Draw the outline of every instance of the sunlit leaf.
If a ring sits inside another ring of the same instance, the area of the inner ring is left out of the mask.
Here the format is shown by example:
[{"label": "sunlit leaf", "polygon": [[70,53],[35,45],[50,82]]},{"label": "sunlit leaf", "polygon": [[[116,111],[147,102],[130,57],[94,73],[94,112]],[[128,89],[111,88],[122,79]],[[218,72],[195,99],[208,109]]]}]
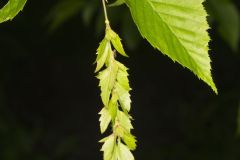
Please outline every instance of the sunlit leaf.
[{"label": "sunlit leaf", "polygon": [[24,7],[27,1],[28,0],[9,0],[7,4],[2,8],[0,10],[0,23],[4,22],[5,21],[12,20]]},{"label": "sunlit leaf", "polygon": [[204,0],[181,0],[183,1],[175,0],[126,0],[127,5],[130,9],[132,16],[142,36],[150,42],[152,46],[156,48],[164,54],[170,57],[173,61],[177,61],[179,63],[183,66],[188,68],[196,75],[210,86],[217,94],[217,89],[213,81],[211,74],[210,57],[209,59],[208,50],[209,50],[208,45],[210,39],[207,31],[209,27],[206,18],[207,14],[202,4]]}]

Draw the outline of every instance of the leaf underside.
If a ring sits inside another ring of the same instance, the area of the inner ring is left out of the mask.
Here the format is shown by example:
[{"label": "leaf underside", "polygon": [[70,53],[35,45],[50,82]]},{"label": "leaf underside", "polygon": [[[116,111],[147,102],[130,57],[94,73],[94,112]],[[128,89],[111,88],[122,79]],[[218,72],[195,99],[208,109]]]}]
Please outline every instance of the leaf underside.
[{"label": "leaf underside", "polygon": [[183,66],[189,69],[196,75],[205,82],[217,93],[217,89],[213,81],[211,74],[211,70],[210,59],[208,53],[209,49],[208,45],[210,38],[207,31],[209,28],[206,17],[208,16],[203,6],[203,0],[126,0],[126,3],[130,9],[133,18],[142,36],[148,40],[152,46],[156,48],[164,54],[171,58],[173,61],[177,61],[179,63]]}]

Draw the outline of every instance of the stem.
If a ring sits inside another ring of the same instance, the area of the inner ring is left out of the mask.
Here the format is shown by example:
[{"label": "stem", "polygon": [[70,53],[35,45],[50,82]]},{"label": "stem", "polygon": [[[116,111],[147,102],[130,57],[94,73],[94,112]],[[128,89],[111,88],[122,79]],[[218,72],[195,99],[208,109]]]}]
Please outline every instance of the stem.
[{"label": "stem", "polygon": [[102,0],[103,7],[104,11],[105,21],[106,26],[109,26],[109,22],[107,13],[106,4],[105,0]]}]

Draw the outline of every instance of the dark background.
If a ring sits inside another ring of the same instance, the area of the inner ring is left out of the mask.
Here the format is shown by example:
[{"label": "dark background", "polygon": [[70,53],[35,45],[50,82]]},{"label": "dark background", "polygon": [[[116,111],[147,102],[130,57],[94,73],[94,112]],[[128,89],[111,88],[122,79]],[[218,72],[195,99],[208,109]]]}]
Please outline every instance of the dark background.
[{"label": "dark background", "polygon": [[[57,2],[48,0],[34,1],[29,0],[23,12],[12,21],[0,25],[0,160],[93,160],[102,159],[102,153],[98,151],[102,145],[97,142],[103,137],[99,131],[98,113],[101,108],[100,92],[98,86],[98,81],[95,77],[94,71],[95,67],[93,63],[96,57],[95,51],[104,34],[98,22],[103,11],[98,7],[87,26],[84,22],[81,12],[71,17],[63,24],[50,30],[51,23],[46,21],[50,11]],[[118,32],[123,39],[129,58],[118,57],[129,69],[132,90],[132,114],[134,118],[134,133],[138,140],[138,147],[134,154],[137,160],[240,160],[240,140],[238,132],[238,112],[240,105],[240,54],[238,50],[233,51],[221,36],[217,30],[218,23],[212,20],[210,15],[211,27],[210,34],[212,38],[210,55],[212,60],[213,76],[219,91],[219,96],[215,95],[212,90],[189,71],[152,48],[147,42],[130,36],[129,38],[136,43],[130,45],[123,34],[137,28],[122,29],[122,21],[118,18],[113,18],[112,28]],[[115,9],[122,13],[129,14],[124,6]],[[100,1],[91,1],[100,6]],[[123,15],[115,13],[115,17]]]}]

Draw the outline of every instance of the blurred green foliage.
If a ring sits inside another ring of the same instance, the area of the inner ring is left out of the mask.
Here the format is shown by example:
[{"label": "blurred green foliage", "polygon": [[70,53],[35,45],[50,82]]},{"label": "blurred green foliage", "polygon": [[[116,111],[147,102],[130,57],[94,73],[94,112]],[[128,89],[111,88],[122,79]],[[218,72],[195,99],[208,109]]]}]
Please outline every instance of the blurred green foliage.
[{"label": "blurred green foliage", "polygon": [[231,48],[233,51],[237,52],[239,48],[238,49],[239,43],[239,31],[240,27],[239,20],[239,13],[238,9],[231,0],[208,0],[207,6],[210,14],[210,17],[217,23],[218,27],[218,31],[221,36],[225,41]]}]

